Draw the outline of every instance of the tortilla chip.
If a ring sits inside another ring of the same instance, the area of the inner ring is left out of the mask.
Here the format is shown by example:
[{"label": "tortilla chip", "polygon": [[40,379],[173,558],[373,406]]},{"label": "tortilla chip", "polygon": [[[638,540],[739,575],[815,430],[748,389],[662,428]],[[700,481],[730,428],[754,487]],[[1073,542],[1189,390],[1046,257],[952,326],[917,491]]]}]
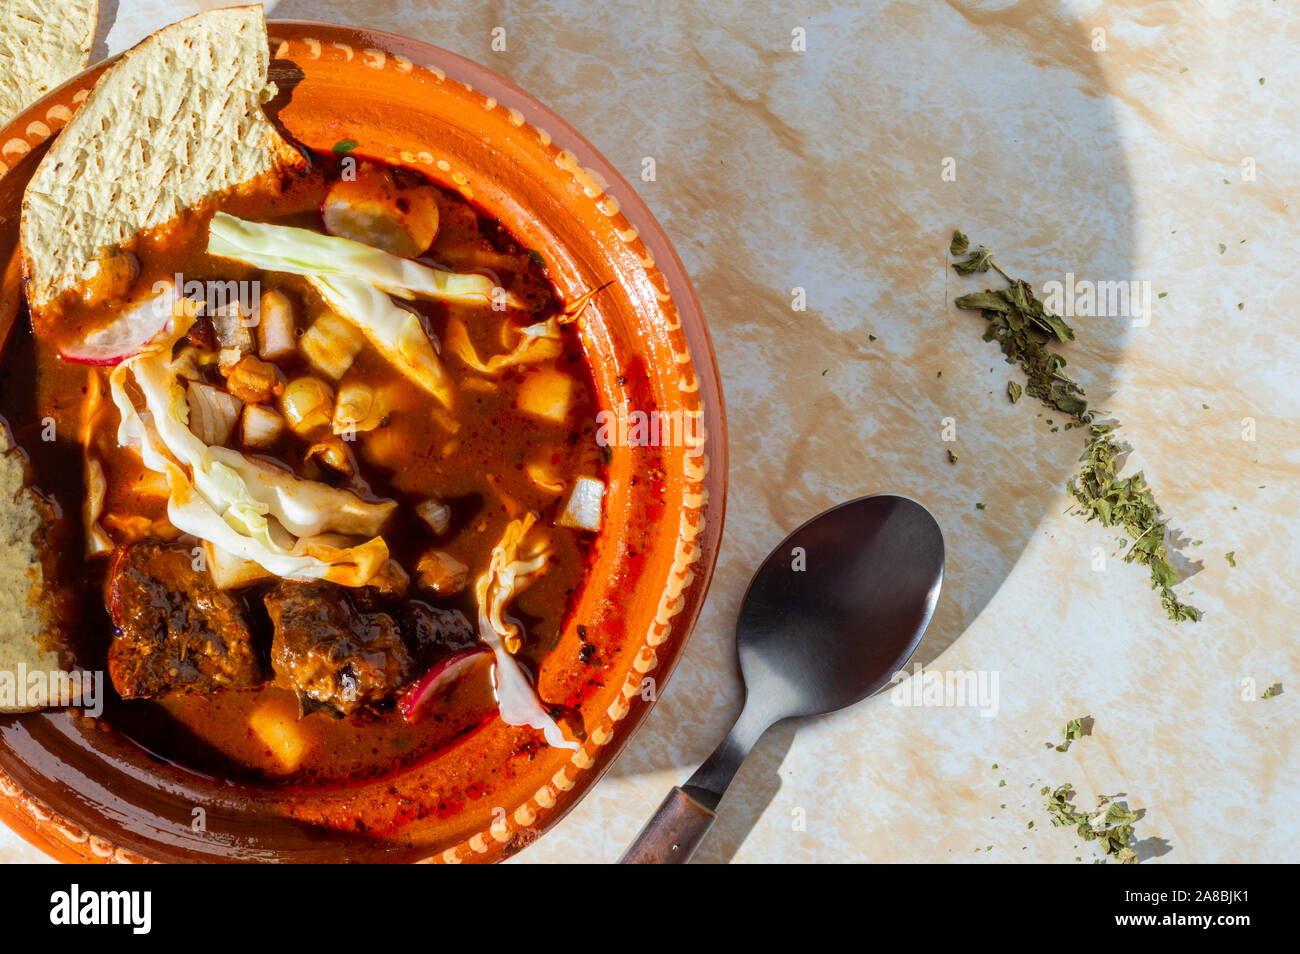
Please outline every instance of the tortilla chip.
[{"label": "tortilla chip", "polygon": [[71,672],[71,654],[56,610],[64,601],[54,594],[45,576],[51,553],[46,538],[54,518],[50,507],[29,485],[29,470],[24,457],[14,446],[7,429],[0,424],[0,712],[17,712],[73,703],[77,700],[77,683],[59,679],[59,674]]},{"label": "tortilla chip", "polygon": [[24,195],[20,235],[32,318],[45,306],[92,275],[97,257],[125,246],[141,232],[165,225],[190,208],[301,159],[265,116],[262,107],[276,92],[267,77],[270,54],[262,7],[252,6],[203,13],[157,32],[130,51],[103,76],[39,165]]},{"label": "tortilla chip", "polygon": [[0,0],[0,125],[4,125],[29,105],[85,68],[88,62],[96,26],[98,0]]}]

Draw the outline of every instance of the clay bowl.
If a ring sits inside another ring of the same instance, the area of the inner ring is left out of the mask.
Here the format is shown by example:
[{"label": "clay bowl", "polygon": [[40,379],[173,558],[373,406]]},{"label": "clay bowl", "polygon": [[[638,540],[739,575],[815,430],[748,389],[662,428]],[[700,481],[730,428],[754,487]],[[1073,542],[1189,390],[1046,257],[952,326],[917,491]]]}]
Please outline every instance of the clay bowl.
[{"label": "clay bowl", "polygon": [[[577,650],[577,621],[620,635],[621,645],[578,706],[588,738],[577,752],[524,745],[526,732],[493,720],[422,762],[377,779],[322,790],[233,783],[161,764],[121,738],[68,711],[0,718],[0,819],[53,856],[67,861],[496,861],[520,850],[560,819],[602,775],[650,708],[675,666],[705,595],[721,537],[727,464],[722,397],[710,342],[689,278],[658,224],[618,173],[573,129],[529,95],[484,68],[451,53],[396,36],[324,24],[272,21],[273,76],[282,92],[269,109],[292,137],[318,150],[356,139],[356,152],[416,168],[467,195],[543,256],[565,300],[610,281],[584,320],[583,334],[603,406],[699,416],[702,439],[668,447],[614,447],[604,522],[594,562],[559,645]],[[66,123],[101,71],[100,66],[52,93],[0,132],[0,262],[11,262],[0,304],[0,322],[20,294],[12,268],[19,197],[49,139]],[[548,659],[539,678],[542,694],[566,692],[575,676]]]}]

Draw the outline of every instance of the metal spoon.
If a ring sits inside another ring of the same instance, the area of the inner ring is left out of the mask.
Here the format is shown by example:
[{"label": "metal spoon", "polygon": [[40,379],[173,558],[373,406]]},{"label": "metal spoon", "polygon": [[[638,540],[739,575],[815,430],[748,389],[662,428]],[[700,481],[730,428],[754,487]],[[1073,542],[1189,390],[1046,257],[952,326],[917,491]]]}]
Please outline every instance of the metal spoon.
[{"label": "metal spoon", "polygon": [[810,520],[787,537],[769,556],[750,582],[737,623],[737,650],[746,692],[745,706],[724,741],[684,785],[673,789],[621,859],[621,863],[682,863],[688,861],[716,817],[715,810],[744,759],[768,728],[786,718],[825,714],[856,703],[886,685],[914,653],[935,609],[944,571],[944,541],[939,526],[926,508],[910,499],[893,495],[872,495],[837,506]]}]

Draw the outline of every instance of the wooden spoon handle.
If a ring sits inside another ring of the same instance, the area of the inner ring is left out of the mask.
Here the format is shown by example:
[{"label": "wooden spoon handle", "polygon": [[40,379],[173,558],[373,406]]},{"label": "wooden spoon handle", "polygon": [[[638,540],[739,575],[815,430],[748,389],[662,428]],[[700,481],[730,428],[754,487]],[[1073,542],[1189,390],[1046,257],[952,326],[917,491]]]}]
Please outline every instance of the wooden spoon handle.
[{"label": "wooden spoon handle", "polygon": [[620,864],[647,864],[684,863],[688,861],[716,818],[715,813],[695,800],[680,787],[674,787],[667,796],[620,860]]}]

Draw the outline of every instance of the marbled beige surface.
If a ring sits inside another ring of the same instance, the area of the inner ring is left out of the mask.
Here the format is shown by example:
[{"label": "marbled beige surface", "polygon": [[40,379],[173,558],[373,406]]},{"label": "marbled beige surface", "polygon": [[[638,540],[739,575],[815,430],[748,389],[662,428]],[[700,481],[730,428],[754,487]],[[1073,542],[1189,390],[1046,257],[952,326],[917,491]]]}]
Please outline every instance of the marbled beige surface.
[{"label": "marbled beige surface", "polygon": [[[730,634],[750,572],[789,530],[828,505],[875,490],[908,493],[933,508],[946,534],[950,563],[939,610],[917,658],[939,670],[998,674],[998,709],[896,707],[885,694],[839,715],[773,730],[746,764],[698,858],[705,861],[1092,861],[1096,849],[1049,825],[1037,789],[1070,780],[1083,795],[1123,792],[1137,809],[1141,857],[1178,862],[1300,860],[1300,824],[1292,809],[1300,768],[1296,496],[1300,481],[1295,182],[1300,174],[1300,19],[1286,3],[1071,2],[713,3],[428,3],[423,0],[278,0],[269,15],[360,23],[429,41],[486,63],[560,111],[634,183],[669,232],[696,283],[714,339],[728,402],[732,456],[727,534],[709,600],[688,650],[663,698],[606,779],[552,832],[517,861],[613,861],[669,786],[684,779],[723,734],[739,705]],[[1032,280],[1147,280],[1156,294],[1149,327],[1121,318],[1079,318],[1070,363],[1095,404],[1119,419],[1183,546],[1181,595],[1207,614],[1200,624],[1167,623],[1140,567],[1122,565],[1114,533],[1069,516],[1062,487],[1082,444],[1078,433],[1053,433],[1031,404],[1008,405],[1004,385],[1015,373],[981,337],[981,318],[950,307],[953,296],[982,286],[945,268],[947,236],[955,225],[994,249],[1005,268]],[[116,52],[178,16],[211,5],[185,0],[122,0],[105,11],[97,50]],[[1070,717],[1093,716],[1095,731],[1062,755],[1044,746]],[[1286,689],[1269,702],[1242,699],[1245,679]],[[37,860],[36,852],[0,834],[0,859]],[[492,28],[506,28],[507,51],[491,50]],[[957,442],[941,441],[943,418],[955,418]],[[656,158],[656,181],[640,180],[645,156]],[[790,49],[793,29],[806,30],[806,53]],[[807,310],[791,309],[794,287],[806,290]],[[1253,418],[1256,440],[1242,440],[1242,419]],[[945,158],[955,160],[955,182],[942,177]]]}]

